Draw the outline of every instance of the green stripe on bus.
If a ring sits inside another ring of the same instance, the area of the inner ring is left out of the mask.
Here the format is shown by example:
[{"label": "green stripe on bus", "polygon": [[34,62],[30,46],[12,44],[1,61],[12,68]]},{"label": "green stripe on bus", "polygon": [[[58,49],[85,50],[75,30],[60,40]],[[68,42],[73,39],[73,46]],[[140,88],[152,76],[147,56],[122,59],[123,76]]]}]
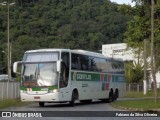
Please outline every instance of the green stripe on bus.
[{"label": "green stripe on bus", "polygon": [[76,72],[71,72],[71,80],[74,81],[100,81],[100,75],[95,73],[88,73],[82,72],[78,72],[74,71]]},{"label": "green stripe on bus", "polygon": [[125,82],[125,78],[124,80],[125,77],[121,75],[115,75],[100,73],[88,73],[84,72],[74,71],[72,72],[71,73],[71,80],[74,81],[94,81],[109,82]]},{"label": "green stripe on bus", "polygon": [[27,87],[20,86],[20,90],[22,90],[27,91]]},{"label": "green stripe on bus", "polygon": [[54,85],[54,86],[49,87],[49,91],[50,90],[58,89],[58,85]]}]

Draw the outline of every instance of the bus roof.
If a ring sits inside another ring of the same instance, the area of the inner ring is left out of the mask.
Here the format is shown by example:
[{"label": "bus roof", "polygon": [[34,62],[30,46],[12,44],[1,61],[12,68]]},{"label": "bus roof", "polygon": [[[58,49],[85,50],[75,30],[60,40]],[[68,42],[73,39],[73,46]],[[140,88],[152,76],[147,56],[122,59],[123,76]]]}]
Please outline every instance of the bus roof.
[{"label": "bus roof", "polygon": [[[88,51],[79,49],[73,49],[75,50],[67,49],[39,49],[35,50],[29,50],[24,53],[29,53],[44,52],[48,52],[63,51],[75,53],[86,55],[91,56],[104,58],[113,59],[111,57],[107,57],[99,53],[95,52]],[[114,60],[123,61],[123,59],[119,58],[113,58]]]},{"label": "bus roof", "polygon": [[84,50],[72,50],[71,49],[72,53],[77,53],[90,56],[99,57],[103,58],[112,59],[120,61],[123,61],[123,59],[119,58],[115,58],[107,57],[102,54],[95,52],[88,51]]},{"label": "bus roof", "polygon": [[72,50],[71,49],[72,53],[77,53],[87,55],[101,57],[105,57],[105,56],[99,53],[95,52],[88,51],[79,49],[74,49],[76,50]]},{"label": "bus roof", "polygon": [[70,51],[70,49],[39,49],[35,50],[29,50],[24,53],[29,53],[42,52],[49,52],[62,51]]}]

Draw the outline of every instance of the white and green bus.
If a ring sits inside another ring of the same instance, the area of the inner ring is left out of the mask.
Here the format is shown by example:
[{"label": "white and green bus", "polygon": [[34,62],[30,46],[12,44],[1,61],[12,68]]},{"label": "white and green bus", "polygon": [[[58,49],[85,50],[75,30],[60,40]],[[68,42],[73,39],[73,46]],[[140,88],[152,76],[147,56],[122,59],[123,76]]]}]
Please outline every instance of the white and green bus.
[{"label": "white and green bus", "polygon": [[69,104],[73,106],[76,100],[78,100],[81,102],[90,102],[95,99],[106,101],[112,101],[116,100],[120,96],[122,96],[125,92],[125,79],[124,81],[125,76],[124,65],[123,60],[119,59],[115,59],[103,56],[103,55],[98,53],[81,50],[59,49],[42,49],[38,50],[34,50],[26,51],[23,57],[22,61],[16,62],[14,64],[13,71],[17,74],[18,64],[22,65],[21,66],[21,70],[20,74],[21,76],[21,80],[20,93],[21,101],[34,101],[39,102],[40,107],[45,105],[45,103],[56,102],[69,102]]}]

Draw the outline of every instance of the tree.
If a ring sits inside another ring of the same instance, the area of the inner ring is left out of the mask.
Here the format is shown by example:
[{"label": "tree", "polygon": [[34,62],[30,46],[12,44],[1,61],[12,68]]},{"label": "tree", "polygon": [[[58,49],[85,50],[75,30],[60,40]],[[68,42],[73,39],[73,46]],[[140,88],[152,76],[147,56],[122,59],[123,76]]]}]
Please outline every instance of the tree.
[{"label": "tree", "polygon": [[[16,3],[14,6],[10,7],[10,40],[13,45],[13,61],[22,59],[22,54],[23,56],[24,51],[32,49],[43,48],[60,48],[81,49],[90,50],[92,51],[101,49],[102,44],[116,43],[123,42],[123,35],[126,29],[127,22],[131,19],[130,15],[125,15],[121,14],[118,10],[118,6],[120,5],[112,3],[108,0],[60,0],[46,0],[48,1],[40,0],[10,0]],[[0,43],[1,41],[0,47],[5,48],[6,39],[7,35],[7,23],[6,19],[7,15],[7,10],[5,6],[0,6]],[[0,51],[0,56],[2,54]]]},{"label": "tree", "polygon": [[155,56],[154,45],[153,47],[154,39],[154,0],[151,0],[151,70],[152,76],[154,83],[154,92],[155,102],[157,102],[158,97],[157,92],[157,88],[156,75],[155,77],[156,71]]},{"label": "tree", "polygon": [[[137,3],[136,4],[134,11],[137,11],[136,14],[132,15],[134,16],[134,19],[128,23],[128,26],[127,31],[125,34],[125,41],[131,46],[137,48],[136,45],[138,43],[142,43],[144,39],[148,39],[146,40],[151,42],[146,42],[150,44],[151,44],[150,51],[152,52],[147,52],[152,54],[148,55],[151,57],[151,65],[150,63],[151,69],[152,77],[154,81],[154,85],[155,103],[157,100],[157,90],[156,79],[155,75],[160,65],[160,61],[159,63],[160,58],[157,57],[155,57],[160,55],[160,53],[158,52],[160,48],[158,44],[160,43],[160,38],[159,40],[160,32],[160,26],[159,28],[160,22],[160,1],[154,0],[133,0]],[[150,8],[152,9],[147,9]],[[133,13],[132,11],[131,13]]]},{"label": "tree", "polygon": [[135,63],[129,62],[128,62],[125,64],[126,66],[125,70],[126,68],[125,72],[126,71],[125,75],[126,73],[125,77],[126,75],[126,79],[127,81],[125,82],[134,83],[142,83],[143,81],[143,76],[144,72],[143,68],[144,68],[142,64],[141,63],[137,63],[133,62]]}]

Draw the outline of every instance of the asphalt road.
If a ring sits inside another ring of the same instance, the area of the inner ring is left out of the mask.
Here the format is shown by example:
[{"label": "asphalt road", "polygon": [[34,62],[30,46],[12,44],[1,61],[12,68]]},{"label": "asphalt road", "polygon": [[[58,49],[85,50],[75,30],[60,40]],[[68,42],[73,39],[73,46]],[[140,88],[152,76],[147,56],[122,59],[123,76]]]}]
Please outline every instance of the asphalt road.
[{"label": "asphalt road", "polygon": [[[18,107],[13,107],[1,110],[2,111],[12,111],[13,114],[14,110],[16,112],[38,112],[42,113],[45,111],[46,114],[50,113],[49,115],[55,114],[54,117],[43,117],[42,115],[42,118],[23,118],[19,117],[5,118],[0,118],[0,120],[76,120],[74,119],[79,120],[129,120],[133,119],[140,120],[148,120],[152,119],[159,120],[159,118],[157,117],[110,117],[102,116],[99,114],[104,112],[107,114],[111,114],[115,115],[116,114],[115,111],[118,113],[122,113],[127,111],[125,111],[120,109],[114,108],[109,104],[111,103],[103,103],[99,101],[92,101],[94,102],[90,104],[86,104],[77,102],[76,103],[74,107],[70,107],[67,103],[49,103],[44,106],[46,107],[39,107],[38,103],[28,104],[30,105]],[[86,113],[87,115],[90,114],[91,114],[91,116],[87,116],[83,115]],[[72,116],[74,114],[78,115],[78,117]],[[60,116],[57,117],[55,116],[59,114]],[[100,115],[101,117],[98,116]],[[81,115],[82,113],[82,117]],[[96,117],[97,116],[99,117]]]},{"label": "asphalt road", "polygon": [[74,107],[69,106],[69,104],[67,103],[45,103],[45,107],[40,107],[38,103],[28,104],[30,105],[19,107],[13,107],[4,109],[2,110],[11,111],[122,111],[122,110],[114,108],[109,104],[111,103],[103,103],[100,101],[93,101],[93,102],[88,104],[86,103],[81,103],[77,101],[78,102],[76,102]]}]

